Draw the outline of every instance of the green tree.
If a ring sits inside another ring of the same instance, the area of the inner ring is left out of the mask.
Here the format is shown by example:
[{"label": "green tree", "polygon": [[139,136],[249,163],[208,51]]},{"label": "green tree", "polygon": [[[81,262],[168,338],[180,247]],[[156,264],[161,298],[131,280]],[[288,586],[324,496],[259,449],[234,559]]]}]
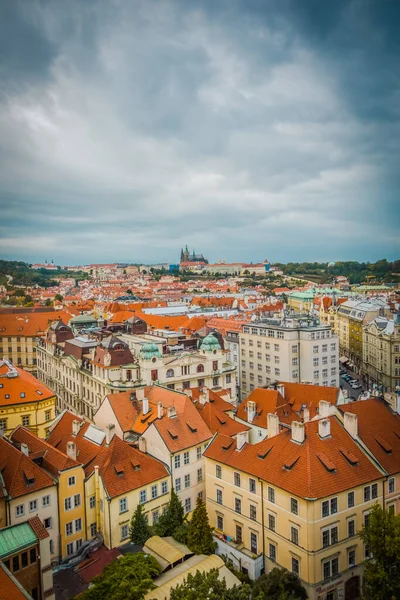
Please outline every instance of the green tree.
[{"label": "green tree", "polygon": [[360,537],[370,552],[372,557],[365,565],[364,575],[363,600],[388,600],[392,598],[400,598],[400,515],[395,515],[376,504],[369,514],[369,521],[361,530]]},{"label": "green tree", "polygon": [[79,600],[142,600],[144,596],[149,590],[154,589],[153,579],[160,573],[160,568],[155,558],[147,554],[139,553],[135,554],[128,554],[114,561],[104,569],[103,574],[93,579],[92,586],[79,596]]},{"label": "green tree", "polygon": [[254,583],[252,596],[254,600],[307,600],[307,593],[300,580],[296,575],[284,569],[281,569],[276,567],[267,574],[264,574]]},{"label": "green tree", "polygon": [[133,293],[131,289],[127,289],[126,292],[127,295],[132,295]]},{"label": "green tree", "polygon": [[143,546],[149,537],[151,537],[151,534],[147,519],[143,512],[143,508],[141,504],[138,504],[137,508],[132,516],[130,526],[130,536],[132,541],[136,544]]},{"label": "green tree", "polygon": [[154,534],[162,536],[172,536],[176,530],[182,526],[184,522],[184,510],[180,499],[176,494],[174,489],[172,489],[170,501],[169,501],[166,512],[162,515],[154,528]]},{"label": "green tree", "polygon": [[191,550],[197,554],[204,554],[208,555],[213,553],[218,545],[213,541],[212,530],[209,524],[208,513],[207,515],[206,506],[200,497],[197,497],[196,507],[193,513],[192,518],[189,524],[188,539],[187,545]]},{"label": "green tree", "polygon": [[48,298],[45,303],[45,306],[51,306],[53,305],[53,301],[49,298]]},{"label": "green tree", "polygon": [[249,600],[251,591],[249,586],[246,584],[239,588],[235,587],[227,589],[225,578],[221,582],[218,578],[219,573],[218,569],[213,569],[207,573],[203,573],[198,570],[195,575],[189,574],[184,583],[179,585],[171,590],[169,600]]},{"label": "green tree", "polygon": [[55,300],[59,301],[60,302],[64,301],[63,300],[63,296],[60,294],[56,294],[55,296]]}]

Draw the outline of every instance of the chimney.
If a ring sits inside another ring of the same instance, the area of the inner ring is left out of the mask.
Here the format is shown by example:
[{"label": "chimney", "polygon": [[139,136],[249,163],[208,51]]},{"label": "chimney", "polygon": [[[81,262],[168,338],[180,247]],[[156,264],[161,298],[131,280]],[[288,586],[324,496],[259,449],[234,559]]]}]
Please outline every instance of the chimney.
[{"label": "chimney", "polygon": [[247,401],[247,419],[249,423],[252,423],[256,413],[256,403],[253,401]]},{"label": "chimney", "polygon": [[184,392],[189,398],[192,398],[192,390],[190,389],[185,389]]},{"label": "chimney", "polygon": [[293,441],[301,444],[304,442],[305,438],[305,430],[304,423],[293,421],[291,427],[292,439]]},{"label": "chimney", "polygon": [[278,383],[276,388],[279,393],[280,393],[283,398],[285,397],[284,386],[284,384],[280,383]]},{"label": "chimney", "polygon": [[400,416],[400,395],[398,392],[396,395],[395,404],[396,411]]},{"label": "chimney", "polygon": [[80,422],[77,420],[73,420],[72,425],[72,434],[73,436],[77,436],[79,432],[80,428]]},{"label": "chimney", "polygon": [[176,408],[173,406],[171,406],[167,408],[167,417],[171,419],[176,417]]},{"label": "chimney", "polygon": [[308,408],[307,407],[303,409],[303,422],[305,423],[310,421],[310,413]]},{"label": "chimney", "polygon": [[269,438],[271,438],[279,434],[279,420],[278,415],[270,413],[268,413],[267,418],[268,439]]},{"label": "chimney", "polygon": [[318,427],[319,435],[322,439],[330,436],[330,422],[328,418],[322,418],[324,419],[320,419],[318,423]]},{"label": "chimney", "polygon": [[144,437],[140,437],[139,440],[139,451],[145,453],[146,453],[146,439]]},{"label": "chimney", "polygon": [[248,431],[242,431],[244,432],[239,432],[236,437],[237,443],[237,450],[241,450],[245,443],[248,443]]},{"label": "chimney", "polygon": [[209,390],[207,387],[203,387],[202,393],[201,393],[199,398],[200,404],[204,405],[205,403],[209,402]]},{"label": "chimney", "polygon": [[149,404],[148,399],[147,397],[143,397],[142,406],[143,415],[146,415],[149,411]]},{"label": "chimney", "polygon": [[29,452],[28,445],[25,443],[21,443],[21,452],[27,456],[29,456]]},{"label": "chimney", "polygon": [[73,442],[68,442],[67,445],[67,454],[72,460],[76,460],[76,444]]},{"label": "chimney", "polygon": [[140,401],[144,399],[144,388],[141,388],[136,390],[136,397],[138,401]]},{"label": "chimney", "polygon": [[106,446],[109,446],[115,434],[115,425],[113,424],[108,424],[106,427]]},{"label": "chimney", "polygon": [[352,413],[346,411],[344,414],[344,427],[349,434],[355,439],[358,435],[358,418],[356,414]]},{"label": "chimney", "polygon": [[320,418],[325,418],[331,415],[331,406],[330,402],[324,400],[320,400],[319,403],[319,413],[318,413]]},{"label": "chimney", "polygon": [[163,406],[162,402],[158,402],[157,405],[158,414],[158,418],[161,419],[163,415]]}]

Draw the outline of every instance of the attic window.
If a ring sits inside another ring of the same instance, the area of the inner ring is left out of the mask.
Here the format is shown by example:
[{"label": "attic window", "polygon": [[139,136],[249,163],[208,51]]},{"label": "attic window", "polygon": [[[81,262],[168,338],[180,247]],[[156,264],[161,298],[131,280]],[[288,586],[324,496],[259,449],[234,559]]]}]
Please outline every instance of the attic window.
[{"label": "attic window", "polygon": [[118,476],[120,476],[122,475],[124,471],[124,467],[120,463],[116,463],[114,466],[115,471]]},{"label": "attic window", "polygon": [[325,454],[321,453],[316,455],[320,461],[329,473],[330,472],[334,472],[336,469],[334,462],[329,459]]},{"label": "attic window", "polygon": [[140,465],[139,463],[135,463],[132,461],[131,460],[131,464],[134,470],[136,471],[140,470]]},{"label": "attic window", "polygon": [[30,469],[28,468],[23,470],[24,478],[27,486],[28,485],[33,485],[35,481],[33,469]]},{"label": "attic window", "polygon": [[0,384],[0,388],[3,388],[3,384],[1,382]]},{"label": "attic window", "polygon": [[354,465],[358,464],[359,460],[353,453],[348,450],[344,448],[339,448],[339,450],[349,463],[354,466]]},{"label": "attic window", "polygon": [[265,459],[271,451],[272,449],[272,445],[267,451],[263,453],[259,453],[258,456],[258,458],[263,459]]},{"label": "attic window", "polygon": [[187,423],[187,425],[191,432],[193,433],[197,432],[197,428],[189,423]]},{"label": "attic window", "polygon": [[234,442],[233,439],[231,442],[227,444],[222,446],[222,449],[226,451],[231,447]]},{"label": "attic window", "polygon": [[25,392],[21,392],[20,395],[21,398],[25,398]]},{"label": "attic window", "polygon": [[39,391],[41,390],[36,390],[36,393],[39,395],[43,395],[43,392]]},{"label": "attic window", "polygon": [[141,419],[141,423],[144,423],[149,419],[152,414],[152,410],[151,410],[142,418]]},{"label": "attic window", "polygon": [[291,470],[295,465],[299,459],[300,457],[300,455],[298,455],[298,456],[291,460],[286,461],[284,464],[284,468],[287,470]]},{"label": "attic window", "polygon": [[175,433],[169,430],[168,431],[168,432],[171,438],[174,440],[178,439],[178,435]]},{"label": "attic window", "polygon": [[375,436],[375,439],[377,442],[387,454],[391,454],[392,452],[392,448],[383,438],[379,436]]},{"label": "attic window", "polygon": [[9,399],[10,398],[10,394],[5,394],[5,399]]},{"label": "attic window", "polygon": [[218,416],[217,415],[217,419],[221,425],[225,425],[226,424],[226,420],[224,420]]}]

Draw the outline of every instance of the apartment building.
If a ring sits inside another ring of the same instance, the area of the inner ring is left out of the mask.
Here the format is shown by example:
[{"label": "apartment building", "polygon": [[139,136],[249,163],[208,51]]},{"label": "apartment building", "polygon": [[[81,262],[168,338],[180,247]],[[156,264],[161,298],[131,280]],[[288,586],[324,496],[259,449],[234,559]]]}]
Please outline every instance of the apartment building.
[{"label": "apartment building", "polygon": [[108,332],[74,335],[70,327],[61,322],[57,322],[50,327],[45,338],[38,339],[37,352],[38,377],[57,393],[58,400],[57,411],[66,409],[79,413],[90,419],[99,408],[105,396],[111,393],[140,390],[154,382],[163,383],[172,389],[181,390],[205,386],[216,389],[228,389],[232,397],[236,399],[236,369],[226,358],[226,353],[221,347],[216,337],[210,334],[204,338],[198,348],[170,347],[161,336],[147,334],[142,336],[122,334],[118,336]]},{"label": "apartment building", "polygon": [[57,311],[25,310],[13,309],[15,312],[10,313],[6,312],[0,312],[0,357],[5,357],[15,365],[28,371],[36,376],[36,337],[44,335],[50,324],[55,320],[64,319],[69,319],[72,315],[66,311]]},{"label": "apartment building", "polygon": [[393,392],[400,387],[400,314],[398,313],[391,321],[385,317],[376,317],[363,327],[363,351],[362,370],[370,387],[375,384],[379,387],[381,387],[383,392]]},{"label": "apartment building", "polygon": [[59,541],[59,559],[62,560],[74,554],[86,540],[85,492],[84,483],[85,475],[82,464],[77,461],[76,453],[67,447],[67,454],[36,436],[28,430],[20,426],[15,429],[10,436],[12,443],[25,451],[30,458],[43,470],[51,476],[57,484],[58,502]]},{"label": "apartment building", "polygon": [[0,593],[2,598],[7,599],[22,600],[26,599],[37,600],[44,598],[51,600],[55,600],[55,591],[53,585],[53,578],[51,562],[51,553],[48,532],[38,517],[32,517],[24,522],[0,530]]},{"label": "apartment building", "polygon": [[339,346],[337,336],[333,334],[329,326],[321,325],[318,320],[307,315],[292,316],[288,318],[278,319],[266,319],[243,326],[240,336],[240,366],[241,398],[245,398],[257,387],[268,385],[275,381],[282,381],[302,383],[307,382],[317,385],[332,386],[337,387],[339,383]]},{"label": "apartment building", "polygon": [[360,598],[363,562],[369,555],[357,533],[368,519],[369,511],[376,502],[383,503],[385,473],[356,441],[357,416],[345,413],[343,424],[335,415],[307,422],[293,421],[290,427],[279,432],[273,422],[267,439],[256,444],[246,443],[246,434],[236,440],[218,434],[205,451],[206,463],[206,502],[211,525],[216,528],[214,536],[218,546],[218,552],[230,556],[236,567],[254,578],[276,566],[282,567],[299,576],[311,600],[332,600]]},{"label": "apartment building", "polygon": [[2,359],[0,363],[0,433],[8,435],[15,427],[22,425],[28,428],[41,437],[45,437],[50,423],[55,416],[56,396],[50,389],[28,372],[16,367],[8,359]]},{"label": "apartment building", "polygon": [[349,366],[357,373],[361,373],[363,360],[363,334],[364,326],[374,319],[379,316],[390,317],[390,309],[385,300],[377,298],[372,301],[348,300],[340,305],[337,312],[337,326],[339,339],[340,355],[347,358]]},{"label": "apartment building", "polygon": [[28,449],[23,445],[20,450],[4,437],[0,437],[0,469],[3,485],[5,501],[6,522],[7,526],[22,524],[28,519],[37,516],[43,523],[49,535],[51,561],[56,563],[59,559],[59,524],[57,484],[53,477],[38,465],[29,455]]},{"label": "apartment building", "polygon": [[[164,463],[132,446],[115,435],[115,427],[111,425],[104,431],[96,427],[86,420],[68,411],[64,411],[53,424],[47,442],[65,453],[75,454],[84,465],[85,477],[85,493],[86,535],[88,540],[93,539],[98,533],[102,534],[106,546],[111,549],[130,542],[129,531],[130,519],[138,504],[142,504],[150,525],[155,524],[167,505],[170,497],[170,474]],[[73,534],[77,525],[75,520],[66,534]]]}]

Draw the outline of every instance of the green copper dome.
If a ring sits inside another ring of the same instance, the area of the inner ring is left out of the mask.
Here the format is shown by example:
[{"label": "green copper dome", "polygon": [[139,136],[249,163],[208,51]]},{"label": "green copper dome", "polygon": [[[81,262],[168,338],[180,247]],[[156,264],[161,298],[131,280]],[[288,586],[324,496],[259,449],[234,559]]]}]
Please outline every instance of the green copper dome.
[{"label": "green copper dome", "polygon": [[217,339],[214,335],[210,333],[203,340],[200,347],[201,350],[210,351],[217,350],[221,350],[221,347]]},{"label": "green copper dome", "polygon": [[148,342],[144,344],[143,345],[139,354],[141,358],[145,359],[146,360],[150,360],[155,357],[156,358],[162,358],[162,355],[159,349],[158,345],[152,342]]}]

